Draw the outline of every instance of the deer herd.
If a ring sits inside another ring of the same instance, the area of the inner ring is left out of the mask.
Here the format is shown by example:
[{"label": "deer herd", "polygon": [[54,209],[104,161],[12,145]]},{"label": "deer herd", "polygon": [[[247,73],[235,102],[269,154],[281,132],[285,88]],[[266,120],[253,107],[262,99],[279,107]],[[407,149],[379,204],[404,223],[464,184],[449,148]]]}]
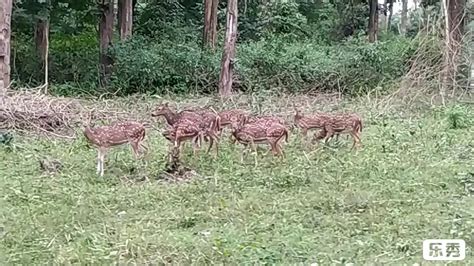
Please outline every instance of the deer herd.
[{"label": "deer herd", "polygon": [[[283,141],[288,142],[289,130],[292,125],[300,129],[304,140],[307,139],[308,130],[316,129],[312,141],[314,143],[323,139],[327,141],[333,137],[338,138],[339,134],[349,134],[353,139],[352,149],[357,146],[361,146],[360,134],[362,130],[362,121],[359,115],[352,113],[326,113],[320,112],[309,115],[303,113],[296,106],[292,124],[279,117],[270,115],[264,116],[255,116],[242,109],[234,109],[217,112],[210,108],[187,109],[177,112],[173,111],[168,104],[164,103],[157,106],[150,115],[154,117],[164,117],[168,126],[162,134],[173,146],[179,152],[184,142],[191,141],[193,148],[193,153],[196,154],[203,141],[208,142],[209,146],[207,152],[209,153],[214,145],[215,151],[214,156],[218,156],[218,145],[221,134],[226,127],[230,129],[230,138],[233,145],[237,142],[245,146],[240,156],[243,162],[245,152],[251,147],[255,152],[255,161],[257,165],[256,144],[268,144],[273,155],[284,157],[282,146]],[[142,149],[147,153],[148,149],[143,143],[145,136],[145,124],[133,121],[117,122],[110,125],[91,128],[87,125],[83,133],[87,141],[98,150],[97,173],[102,177],[104,173],[104,161],[107,151],[112,147],[130,143],[133,153],[137,160]]]}]

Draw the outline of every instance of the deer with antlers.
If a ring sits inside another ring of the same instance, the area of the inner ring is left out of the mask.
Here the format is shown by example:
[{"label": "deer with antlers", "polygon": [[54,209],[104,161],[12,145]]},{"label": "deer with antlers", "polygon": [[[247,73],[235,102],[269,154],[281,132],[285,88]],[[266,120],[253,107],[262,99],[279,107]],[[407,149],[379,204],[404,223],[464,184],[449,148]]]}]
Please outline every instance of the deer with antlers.
[{"label": "deer with antlers", "polygon": [[278,123],[264,122],[263,120],[259,122],[247,123],[247,119],[244,118],[237,122],[232,123],[232,135],[236,141],[244,145],[244,149],[241,154],[241,162],[243,162],[244,155],[249,146],[254,150],[255,154],[255,164],[258,165],[257,158],[257,153],[256,144],[269,144],[272,152],[274,156],[284,156],[280,143],[284,138],[287,143],[288,141],[288,131],[286,127]]},{"label": "deer with antlers", "polygon": [[123,122],[116,122],[110,125],[91,128],[88,124],[85,128],[83,132],[88,143],[95,147],[98,151],[97,174],[104,176],[104,163],[106,154],[110,148],[130,143],[135,159],[138,159],[141,147],[144,151],[146,153],[149,149],[142,143],[146,135],[145,127],[142,123],[131,121],[127,121]]}]

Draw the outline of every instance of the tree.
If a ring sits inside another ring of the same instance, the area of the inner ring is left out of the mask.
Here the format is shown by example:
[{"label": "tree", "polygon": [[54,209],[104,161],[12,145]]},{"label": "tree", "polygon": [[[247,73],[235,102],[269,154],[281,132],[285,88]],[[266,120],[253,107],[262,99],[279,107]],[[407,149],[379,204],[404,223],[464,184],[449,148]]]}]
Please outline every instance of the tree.
[{"label": "tree", "polygon": [[219,94],[224,97],[228,96],[232,93],[233,71],[233,66],[235,58],[235,46],[237,35],[237,23],[238,15],[237,0],[228,0],[227,9],[227,14],[226,33],[225,38],[224,49],[221,62],[221,69],[219,81]]},{"label": "tree", "polygon": [[408,5],[407,7],[408,0],[402,0],[402,8],[401,15],[400,30],[400,34],[404,36],[405,35],[407,31],[408,14]]},{"label": "tree", "polygon": [[114,0],[100,0],[99,5],[100,19],[99,23],[100,61],[100,76],[101,86],[106,86],[109,77],[111,73],[112,59],[108,54],[108,50],[112,43],[113,34],[114,14]]},{"label": "tree", "polygon": [[49,42],[50,20],[50,13],[49,11],[51,7],[49,0],[47,0],[43,3],[41,5],[35,16],[36,17],[35,32],[34,36],[35,42],[36,51],[43,65],[44,69],[44,85],[43,83],[45,93],[47,93],[49,69],[48,66]]},{"label": "tree", "polygon": [[2,0],[0,3],[0,92],[4,92],[9,87],[10,83],[10,49],[11,27],[12,1],[13,0]]},{"label": "tree", "polygon": [[118,28],[120,39],[122,41],[132,36],[133,16],[133,1],[131,0],[118,0]]},{"label": "tree", "polygon": [[445,15],[445,35],[444,68],[442,77],[441,95],[444,100],[445,91],[452,88],[455,88],[456,80],[462,47],[465,22],[465,8],[466,4],[465,0],[443,0],[443,7]]},{"label": "tree", "polygon": [[217,15],[219,0],[204,0],[205,12],[204,19],[203,42],[203,47],[208,47],[212,49],[215,49],[217,37]]},{"label": "tree", "polygon": [[391,22],[393,13],[393,4],[395,0],[387,0],[389,1],[388,10],[387,26],[387,30],[390,30],[391,26]]},{"label": "tree", "polygon": [[378,21],[378,13],[377,9],[378,5],[378,1],[376,0],[370,0],[369,13],[369,27],[368,32],[369,38],[369,42],[375,42],[377,41]]}]

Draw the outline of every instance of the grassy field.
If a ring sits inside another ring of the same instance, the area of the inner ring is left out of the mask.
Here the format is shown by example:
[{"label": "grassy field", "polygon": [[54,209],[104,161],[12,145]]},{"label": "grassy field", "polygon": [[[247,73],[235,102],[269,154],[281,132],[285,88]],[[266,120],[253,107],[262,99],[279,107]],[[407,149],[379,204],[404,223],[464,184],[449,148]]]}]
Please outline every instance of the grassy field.
[{"label": "grassy field", "polygon": [[[301,142],[296,131],[292,131],[289,143],[285,145],[286,159],[278,162],[260,152],[258,168],[254,166],[252,155],[240,164],[241,147],[230,145],[226,134],[220,144],[220,156],[216,159],[203,153],[194,159],[189,145],[185,148],[184,161],[196,174],[184,182],[169,182],[160,179],[168,144],[158,131],[150,131],[147,140],[151,152],[145,161],[134,161],[128,146],[112,150],[107,159],[104,179],[95,175],[96,152],[88,147],[84,139],[66,140],[15,135],[13,150],[0,145],[0,258],[1,264],[104,264],[117,263],[160,264],[164,263],[183,264],[261,264],[318,263],[322,265],[346,263],[369,264],[391,263],[396,264],[422,262],[422,240],[433,238],[463,238],[468,246],[467,257],[463,264],[473,263],[474,231],[474,109],[472,105],[452,105],[442,108],[392,106],[388,108],[366,100],[337,101],[305,100],[307,109],[353,110],[362,114],[364,121],[362,136],[363,149],[350,152],[351,140],[344,137],[325,145],[309,147]],[[301,97],[297,99],[251,101],[247,107],[259,112],[280,111],[288,119],[293,109],[282,109],[290,102],[301,102]],[[60,160],[63,165],[62,172],[51,174],[41,171],[38,160],[46,156]]]}]

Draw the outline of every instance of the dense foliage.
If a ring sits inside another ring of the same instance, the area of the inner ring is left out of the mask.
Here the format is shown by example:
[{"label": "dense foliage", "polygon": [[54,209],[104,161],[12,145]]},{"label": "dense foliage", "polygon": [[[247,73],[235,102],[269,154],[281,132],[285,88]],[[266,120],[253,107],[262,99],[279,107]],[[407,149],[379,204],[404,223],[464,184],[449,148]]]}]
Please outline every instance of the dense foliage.
[{"label": "dense foliage", "polygon": [[[130,41],[123,43],[115,41],[110,53],[114,59],[113,75],[110,86],[105,89],[98,89],[98,57],[97,10],[92,1],[54,1],[48,5],[46,1],[24,0],[16,4],[13,20],[13,76],[17,83],[30,85],[39,84],[43,81],[42,65],[35,53],[33,27],[35,19],[42,16],[51,17],[50,54],[50,83],[54,85],[57,92],[72,94],[85,92],[90,93],[117,92],[123,94],[139,92],[161,92],[165,91],[182,92],[192,91],[211,92],[216,90],[219,73],[222,41],[225,28],[225,1],[220,1],[219,12],[219,49],[213,52],[202,49],[201,44],[203,13],[203,4],[199,1],[184,0],[176,1],[161,1],[155,0],[137,1],[135,6],[134,35]],[[383,31],[377,43],[371,44],[366,41],[368,7],[365,1],[351,1],[351,5],[338,1],[283,1],[279,2],[265,1],[241,1],[239,5],[239,33],[236,64],[236,86],[243,90],[280,89],[289,91],[334,90],[355,93],[389,85],[404,74],[417,43],[411,39],[417,32],[412,30],[407,38]],[[81,88],[71,91],[70,86]]]}]

